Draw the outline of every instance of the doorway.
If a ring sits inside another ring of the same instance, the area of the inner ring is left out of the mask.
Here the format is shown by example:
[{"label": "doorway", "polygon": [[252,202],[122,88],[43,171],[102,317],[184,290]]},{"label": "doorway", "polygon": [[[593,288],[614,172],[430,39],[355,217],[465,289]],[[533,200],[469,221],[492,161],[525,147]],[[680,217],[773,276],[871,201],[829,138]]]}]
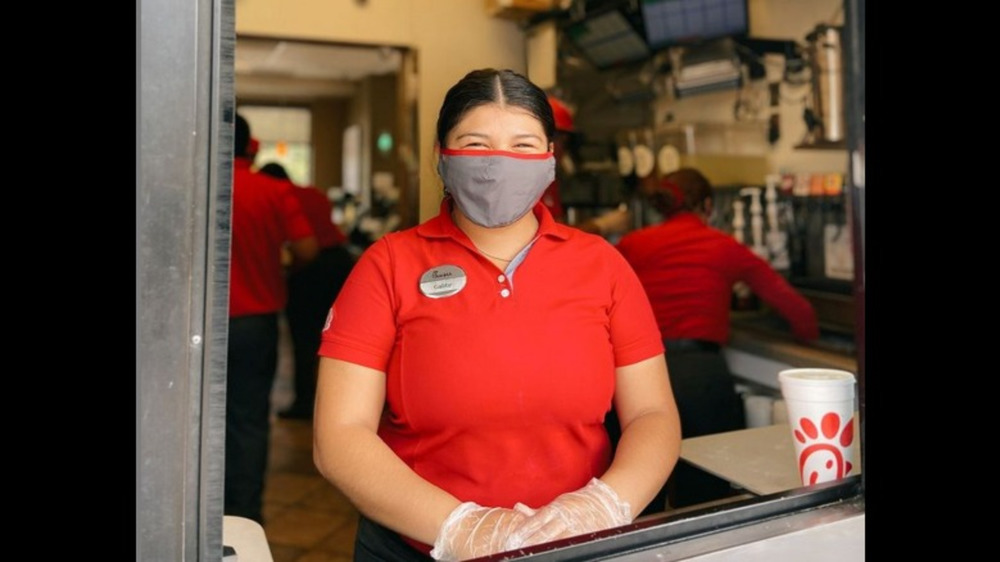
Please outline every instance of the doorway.
[{"label": "doorway", "polygon": [[[411,85],[416,83],[416,53],[410,48],[239,36],[236,40],[234,68],[237,109],[248,108],[265,116],[279,111],[308,113],[308,134],[298,146],[288,140],[272,139],[274,150],[285,149],[284,155],[271,154],[280,158],[307,158],[299,164],[304,180],[325,192],[333,205],[335,220],[359,251],[387,232],[415,225],[418,218],[418,188],[417,97]],[[272,129],[286,131],[290,123],[271,120]],[[269,147],[265,139],[261,139],[261,151]]]}]

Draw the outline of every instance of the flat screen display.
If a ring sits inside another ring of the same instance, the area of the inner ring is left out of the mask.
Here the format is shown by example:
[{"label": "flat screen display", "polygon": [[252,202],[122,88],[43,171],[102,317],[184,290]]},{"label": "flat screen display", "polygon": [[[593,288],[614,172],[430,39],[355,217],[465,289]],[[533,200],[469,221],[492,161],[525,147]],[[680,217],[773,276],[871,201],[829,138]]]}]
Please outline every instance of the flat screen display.
[{"label": "flat screen display", "polygon": [[644,59],[650,55],[650,51],[642,35],[619,10],[613,10],[587,19],[571,26],[566,30],[567,34],[588,59],[599,69],[603,69]]},{"label": "flat screen display", "polygon": [[642,0],[641,7],[647,40],[650,48],[654,50],[676,45],[692,44],[724,37],[747,36],[749,29],[747,0]]}]

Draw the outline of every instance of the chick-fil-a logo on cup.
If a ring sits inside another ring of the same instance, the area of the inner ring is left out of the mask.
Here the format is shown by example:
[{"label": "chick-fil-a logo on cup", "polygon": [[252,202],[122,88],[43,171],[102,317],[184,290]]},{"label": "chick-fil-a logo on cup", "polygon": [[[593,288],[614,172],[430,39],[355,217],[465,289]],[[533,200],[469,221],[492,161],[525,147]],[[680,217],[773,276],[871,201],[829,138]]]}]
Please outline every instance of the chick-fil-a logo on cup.
[{"label": "chick-fil-a logo on cup", "polygon": [[844,421],[837,412],[829,412],[821,416],[818,424],[806,417],[799,418],[797,425],[792,428],[794,438],[800,448],[798,455],[798,466],[803,484],[808,485],[842,478],[850,472],[853,466],[849,458],[854,436],[853,423],[853,416]]}]

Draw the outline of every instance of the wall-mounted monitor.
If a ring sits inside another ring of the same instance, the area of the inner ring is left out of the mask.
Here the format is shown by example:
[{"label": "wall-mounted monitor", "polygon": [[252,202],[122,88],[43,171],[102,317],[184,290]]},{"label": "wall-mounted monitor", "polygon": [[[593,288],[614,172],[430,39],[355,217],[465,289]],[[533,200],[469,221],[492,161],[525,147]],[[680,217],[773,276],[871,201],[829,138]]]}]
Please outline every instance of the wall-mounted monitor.
[{"label": "wall-mounted monitor", "polygon": [[648,46],[654,51],[673,46],[695,44],[725,37],[741,38],[747,36],[749,32],[748,0],[641,0],[641,9]]},{"label": "wall-mounted monitor", "polygon": [[641,21],[636,17],[629,18],[621,11],[616,8],[589,16],[582,21],[571,24],[565,29],[566,33],[587,59],[599,69],[604,69],[645,59],[651,54],[641,30]]}]

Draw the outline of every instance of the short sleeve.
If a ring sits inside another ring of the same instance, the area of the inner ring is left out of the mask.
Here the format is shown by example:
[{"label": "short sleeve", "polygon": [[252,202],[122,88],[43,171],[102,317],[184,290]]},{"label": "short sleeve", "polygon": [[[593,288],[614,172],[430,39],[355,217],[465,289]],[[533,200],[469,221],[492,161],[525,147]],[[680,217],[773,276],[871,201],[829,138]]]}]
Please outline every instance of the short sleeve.
[{"label": "short sleeve", "polygon": [[611,337],[615,355],[615,363],[617,367],[633,364],[664,352],[662,338],[648,297],[635,272],[617,251],[614,255],[616,275],[612,290],[613,303],[610,313],[610,321]]},{"label": "short sleeve", "polygon": [[395,306],[391,278],[392,270],[390,253],[387,241],[384,237],[368,248],[359,258],[330,310],[323,330],[319,355],[343,360],[385,372],[396,336]]}]

